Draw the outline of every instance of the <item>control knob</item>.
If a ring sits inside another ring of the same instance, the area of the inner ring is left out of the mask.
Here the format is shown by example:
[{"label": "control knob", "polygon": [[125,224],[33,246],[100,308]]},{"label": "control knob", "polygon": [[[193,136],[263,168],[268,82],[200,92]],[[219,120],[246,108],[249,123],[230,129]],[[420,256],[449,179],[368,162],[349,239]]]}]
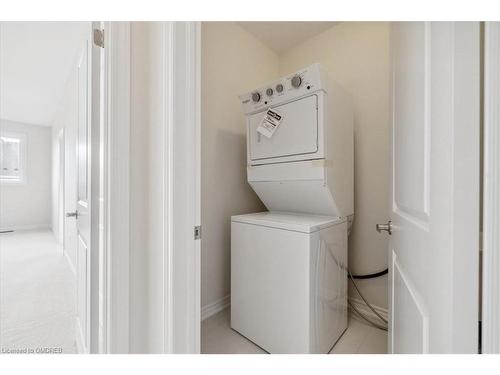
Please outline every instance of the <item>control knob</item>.
[{"label": "control knob", "polygon": [[302,79],[298,74],[291,79],[291,83],[294,88],[299,88],[302,82]]},{"label": "control knob", "polygon": [[258,102],[260,101],[261,97],[260,93],[256,92],[252,93],[252,98],[253,102],[257,103]]}]

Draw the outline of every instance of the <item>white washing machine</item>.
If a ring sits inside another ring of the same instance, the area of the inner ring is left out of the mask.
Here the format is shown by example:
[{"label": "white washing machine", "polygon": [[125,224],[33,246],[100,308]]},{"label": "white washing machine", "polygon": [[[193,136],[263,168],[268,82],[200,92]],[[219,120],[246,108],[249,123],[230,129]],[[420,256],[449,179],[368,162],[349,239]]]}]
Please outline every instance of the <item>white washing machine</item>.
[{"label": "white washing machine", "polygon": [[239,96],[247,121],[247,177],[250,184],[270,212],[233,216],[231,222],[231,327],[270,353],[327,353],[347,327],[347,245],[348,227],[354,214],[353,193],[353,113],[349,95],[339,86],[330,80],[318,63]]},{"label": "white washing machine", "polygon": [[332,347],[347,327],[347,220],[343,218],[283,213],[272,213],[266,212],[232,217],[231,226],[232,235],[231,272],[231,327],[270,353],[328,353]]}]

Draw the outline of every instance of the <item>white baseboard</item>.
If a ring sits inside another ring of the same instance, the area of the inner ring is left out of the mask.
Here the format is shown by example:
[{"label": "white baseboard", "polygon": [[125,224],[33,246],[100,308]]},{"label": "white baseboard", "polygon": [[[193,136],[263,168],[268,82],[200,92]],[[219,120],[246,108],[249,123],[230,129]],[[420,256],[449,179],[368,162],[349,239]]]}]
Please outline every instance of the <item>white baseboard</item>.
[{"label": "white baseboard", "polygon": [[8,226],[4,228],[1,228],[0,231],[20,231],[41,230],[47,230],[51,229],[50,224],[34,224],[32,225],[12,226]]},{"label": "white baseboard", "polygon": [[[354,298],[349,298],[350,302],[364,315],[371,320],[378,323],[383,324],[374,312],[360,299]],[[386,309],[372,304],[372,306],[384,319],[388,320],[388,310]],[[359,317],[355,311],[350,315],[354,318],[362,322],[367,322],[363,318]]]},{"label": "white baseboard", "polygon": [[[206,305],[202,307],[201,312],[201,319],[202,321],[216,314],[221,311],[230,306],[230,295],[226,295],[226,296],[212,303]],[[362,300],[354,298],[350,298],[350,302],[362,313],[370,319],[378,323],[380,320],[373,311],[366,306]],[[384,319],[388,320],[388,310],[386,309],[372,304],[372,306]],[[367,322],[364,320],[355,313],[353,312],[352,317],[363,322]]]},{"label": "white baseboard", "polygon": [[201,319],[202,321],[212,316],[230,306],[230,295],[227,295],[222,298],[212,303],[206,305],[202,307],[201,312]]}]

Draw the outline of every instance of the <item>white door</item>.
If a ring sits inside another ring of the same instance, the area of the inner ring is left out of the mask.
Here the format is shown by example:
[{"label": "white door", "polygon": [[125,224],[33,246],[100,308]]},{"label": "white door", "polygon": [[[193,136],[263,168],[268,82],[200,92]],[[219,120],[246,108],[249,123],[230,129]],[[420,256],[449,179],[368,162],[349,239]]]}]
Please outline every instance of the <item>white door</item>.
[{"label": "white door", "polygon": [[389,349],[394,353],[477,353],[478,345],[479,174],[479,73],[480,45],[479,23],[430,23],[394,23],[391,32],[393,94],[392,109],[392,203],[391,212],[392,230],[389,253],[390,275],[390,304]]},{"label": "white door", "polygon": [[[76,100],[69,100],[67,114],[65,118],[66,122],[64,130],[64,208],[66,215],[64,222],[64,250],[72,266],[76,272],[76,254],[77,256],[76,245],[76,221],[74,217],[70,215],[76,211],[76,194],[77,190],[76,163],[77,116],[77,104]],[[76,78],[70,76],[70,92],[76,92]],[[71,73],[76,75],[74,68]]]},{"label": "white door", "polygon": [[76,247],[77,251],[76,260],[77,286],[77,341],[81,352],[98,352],[99,324],[99,175],[99,169],[100,157],[99,153],[101,110],[100,104],[102,57],[100,47],[93,43],[93,28],[99,28],[99,23],[89,24],[88,37],[84,42],[80,51],[77,66],[77,112],[76,149]]},{"label": "white door", "polygon": [[77,236],[77,262],[76,266],[77,276],[77,333],[82,352],[89,352],[90,334],[89,314],[90,310],[90,276],[90,212],[89,208],[90,202],[90,177],[89,173],[90,159],[90,137],[89,74],[89,42],[87,39],[81,49],[77,67],[77,103],[78,108],[77,135],[77,158],[76,163],[77,185],[76,204],[77,218],[76,222]]}]

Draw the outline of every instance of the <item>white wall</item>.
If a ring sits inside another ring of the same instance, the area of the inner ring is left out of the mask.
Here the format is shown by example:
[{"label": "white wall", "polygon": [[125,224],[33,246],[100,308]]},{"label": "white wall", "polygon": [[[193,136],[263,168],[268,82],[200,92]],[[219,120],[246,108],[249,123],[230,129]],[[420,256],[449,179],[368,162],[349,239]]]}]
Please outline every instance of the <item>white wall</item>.
[{"label": "white wall", "polygon": [[64,183],[64,149],[61,150],[61,143],[63,147],[64,141],[63,134],[61,134],[62,129],[58,128],[53,128],[51,132],[52,146],[52,165],[51,167],[52,171],[51,198],[52,196],[51,219],[52,230],[56,239],[61,244],[63,244],[64,236],[64,223],[61,216],[64,205],[63,199],[64,199],[63,189]]},{"label": "white wall", "polygon": [[0,229],[18,229],[51,228],[51,127],[25,124],[5,120],[1,120],[0,125],[1,131],[17,132],[26,134],[26,149],[27,155],[26,166],[27,170],[25,183],[17,184],[0,184]]},{"label": "white wall", "polygon": [[279,71],[279,56],[236,24],[228,22],[204,22],[202,26],[202,63],[201,158],[202,162],[201,207],[202,228],[201,303],[202,307],[220,300],[230,293],[230,216],[266,210],[247,182],[246,175],[246,135],[245,122],[241,111],[238,95],[277,76]]}]

